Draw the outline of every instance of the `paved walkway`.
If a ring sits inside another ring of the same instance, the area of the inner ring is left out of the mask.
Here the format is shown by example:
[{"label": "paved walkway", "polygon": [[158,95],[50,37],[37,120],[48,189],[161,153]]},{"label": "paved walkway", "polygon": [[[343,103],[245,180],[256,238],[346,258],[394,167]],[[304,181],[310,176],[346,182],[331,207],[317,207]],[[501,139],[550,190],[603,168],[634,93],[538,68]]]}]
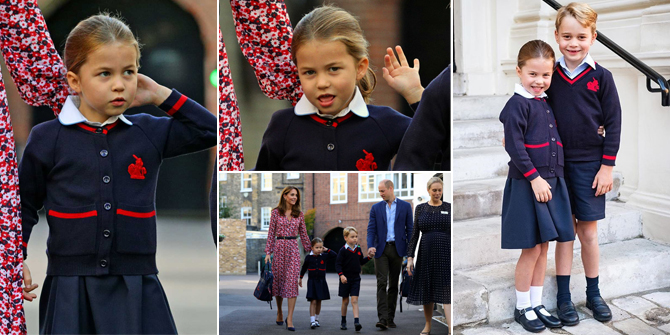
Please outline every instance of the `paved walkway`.
[{"label": "paved walkway", "polygon": [[[622,334],[641,335],[661,335],[670,334],[670,287],[659,290],[630,295],[613,299],[607,301],[613,313],[613,318],[610,322],[602,323],[592,318],[592,312],[583,305],[576,306],[580,317],[580,323],[576,326],[544,331],[538,334],[549,334],[600,335],[618,335]],[[457,327],[454,334],[471,335],[494,335],[529,334],[517,322],[510,321],[492,325],[481,325]],[[555,315],[555,311],[550,311]]]},{"label": "paved walkway", "polygon": [[[216,321],[217,299],[216,295],[218,276],[218,259],[214,242],[212,238],[209,217],[166,217],[158,215],[158,237],[157,266],[160,272],[159,277],[169,301],[171,310],[180,334],[216,334]],[[35,334],[39,332],[38,319],[41,290],[46,273],[46,264],[47,260],[45,252],[48,226],[43,215],[32,232],[28,252],[30,256],[28,261],[35,283],[40,285],[36,290],[39,299],[25,304],[28,334]]]},{"label": "paved walkway", "polygon": [[[256,300],[253,293],[259,279],[259,275],[247,275],[245,276],[220,276],[219,295],[220,302],[219,317],[220,334],[291,334],[282,327],[275,325],[277,306],[273,300],[272,309],[267,303]],[[376,300],[376,278],[372,275],[363,275],[359,303],[360,319],[363,329],[358,333],[365,334],[406,335],[419,334],[424,327],[424,318],[419,306],[407,306],[403,298],[403,312],[399,313],[399,306],[397,307],[395,321],[399,328],[382,331],[374,326],[377,321]],[[321,327],[314,329],[310,329],[309,303],[305,300],[306,288],[306,276],[297,299],[294,315],[294,324],[297,333],[314,334],[352,334],[356,333],[353,326],[353,314],[350,305],[348,311],[347,318],[348,330],[344,331],[339,329],[341,318],[341,298],[337,296],[338,280],[337,274],[327,274],[327,281],[329,285],[331,300],[323,301],[320,319]],[[447,334],[447,327],[433,320],[431,334],[438,335]],[[284,315],[287,316],[287,303],[284,299],[283,309]]]}]

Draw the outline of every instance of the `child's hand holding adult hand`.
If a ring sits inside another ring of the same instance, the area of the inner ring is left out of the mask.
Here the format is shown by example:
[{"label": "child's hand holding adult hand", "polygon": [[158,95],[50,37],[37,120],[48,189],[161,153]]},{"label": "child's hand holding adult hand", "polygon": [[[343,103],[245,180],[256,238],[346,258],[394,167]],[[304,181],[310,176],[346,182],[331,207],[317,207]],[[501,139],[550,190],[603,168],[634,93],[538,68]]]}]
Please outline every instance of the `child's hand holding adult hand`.
[{"label": "child's hand holding adult hand", "polygon": [[613,185],[613,181],[612,172],[613,166],[602,165],[599,171],[595,177],[592,185],[592,189],[596,189],[595,197],[596,197],[607,193],[612,190]]},{"label": "child's hand holding adult hand", "polygon": [[302,278],[300,278],[299,281],[299,287],[300,287],[304,286],[302,284]]},{"label": "child's hand holding adult hand", "polygon": [[340,279],[343,284],[346,284],[347,283],[347,279],[344,275],[340,275]]},{"label": "child's hand holding adult hand", "polygon": [[23,264],[23,278],[24,282],[23,295],[24,300],[32,301],[38,296],[35,294],[30,292],[34,290],[38,287],[38,285],[32,283],[32,277],[29,268],[25,262]]},{"label": "child's hand holding adult hand", "polygon": [[547,202],[552,199],[551,186],[542,177],[538,176],[538,177],[534,179],[530,182],[537,201],[540,202]]},{"label": "child's hand holding adult hand", "polygon": [[385,66],[383,69],[383,77],[392,88],[406,99],[408,103],[412,104],[420,101],[424,89],[421,85],[419,73],[419,60],[414,58],[414,68],[410,67],[402,49],[400,46],[395,46],[398,55],[397,59],[391,47],[387,48],[387,54],[384,58]]},{"label": "child's hand holding adult hand", "polygon": [[157,106],[163,103],[170,95],[172,91],[168,88],[157,83],[148,76],[138,73],[137,91],[134,99],[129,108],[153,104]]}]

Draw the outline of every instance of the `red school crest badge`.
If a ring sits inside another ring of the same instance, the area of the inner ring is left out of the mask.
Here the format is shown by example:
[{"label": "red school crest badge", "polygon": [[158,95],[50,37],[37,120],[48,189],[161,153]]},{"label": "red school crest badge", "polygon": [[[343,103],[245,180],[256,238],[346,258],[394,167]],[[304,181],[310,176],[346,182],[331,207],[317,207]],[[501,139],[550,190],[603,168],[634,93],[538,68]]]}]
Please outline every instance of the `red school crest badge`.
[{"label": "red school crest badge", "polygon": [[320,264],[324,264],[324,262],[325,261],[321,260]]},{"label": "red school crest badge", "polygon": [[134,160],[136,160],[134,164],[130,164],[128,168],[128,171],[130,175],[131,179],[145,179],[145,175],[147,172],[146,168],[143,166],[143,162],[141,158],[140,158],[135,155],[132,156],[136,159]]},{"label": "red school crest badge", "polygon": [[593,81],[587,83],[587,88],[592,91],[597,92],[599,89],[599,84],[595,77],[594,79],[593,77]]},{"label": "red school crest badge", "polygon": [[356,163],[356,168],[360,171],[373,171],[377,169],[377,164],[378,163],[374,162],[374,158],[373,154],[368,152],[365,150],[362,151],[365,153],[365,158],[359,159]]}]

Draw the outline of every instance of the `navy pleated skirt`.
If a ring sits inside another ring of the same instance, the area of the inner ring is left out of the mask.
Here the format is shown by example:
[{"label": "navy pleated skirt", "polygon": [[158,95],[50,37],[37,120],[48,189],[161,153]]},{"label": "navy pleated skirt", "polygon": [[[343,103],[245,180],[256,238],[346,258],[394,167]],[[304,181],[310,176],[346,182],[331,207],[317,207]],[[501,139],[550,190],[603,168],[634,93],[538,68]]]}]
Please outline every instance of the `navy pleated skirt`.
[{"label": "navy pleated skirt", "polygon": [[502,234],[501,245],[503,249],[524,249],[531,248],[538,244],[549,241],[565,242],[574,240],[575,236],[568,192],[565,180],[560,177],[544,179],[551,185],[552,198],[549,202],[543,203],[536,200],[530,182],[525,179],[518,179],[508,178],[504,189],[502,215]]},{"label": "navy pleated skirt", "polygon": [[178,334],[166,296],[157,276],[153,275],[105,276],[46,276],[40,299],[39,314],[40,334]]},{"label": "navy pleated skirt", "polygon": [[318,278],[309,278],[307,284],[307,293],[306,298],[308,301],[315,300],[329,300],[330,298],[329,289],[325,277],[320,277]]}]

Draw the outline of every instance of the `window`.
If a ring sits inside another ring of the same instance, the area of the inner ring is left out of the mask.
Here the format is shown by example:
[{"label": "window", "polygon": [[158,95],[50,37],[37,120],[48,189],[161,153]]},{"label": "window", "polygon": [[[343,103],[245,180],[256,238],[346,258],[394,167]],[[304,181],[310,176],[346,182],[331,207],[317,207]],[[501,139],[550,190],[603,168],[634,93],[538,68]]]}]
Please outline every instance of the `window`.
[{"label": "window", "polygon": [[286,179],[299,179],[300,175],[299,173],[287,173],[286,175]]},{"label": "window", "polygon": [[219,172],[219,181],[227,181],[227,172]]},{"label": "window", "polygon": [[241,192],[248,192],[252,191],[252,174],[250,173],[242,173],[241,176]]},{"label": "window", "polygon": [[261,230],[268,230],[269,228],[272,208],[270,207],[262,207],[261,212],[261,220],[262,224],[261,226]]},{"label": "window", "polygon": [[395,196],[402,199],[410,199],[414,197],[413,186],[413,174],[409,173],[361,173],[359,176],[359,202],[364,202],[381,201],[378,189],[379,182],[384,179],[388,179],[393,181],[394,185]]},{"label": "window", "polygon": [[347,173],[330,173],[330,204],[343,203],[347,202]]},{"label": "window", "polygon": [[246,225],[249,226],[251,225],[252,212],[252,208],[250,207],[242,207],[241,210],[241,218],[242,220],[246,220]]},{"label": "window", "polygon": [[271,191],[272,189],[272,173],[262,173],[261,180],[262,178],[261,185],[261,191]]}]

